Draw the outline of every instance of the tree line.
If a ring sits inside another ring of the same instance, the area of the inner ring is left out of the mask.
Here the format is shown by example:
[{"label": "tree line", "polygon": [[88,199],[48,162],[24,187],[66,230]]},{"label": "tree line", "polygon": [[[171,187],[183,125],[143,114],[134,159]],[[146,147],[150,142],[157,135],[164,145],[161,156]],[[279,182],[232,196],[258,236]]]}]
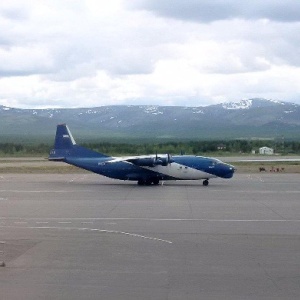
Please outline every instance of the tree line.
[{"label": "tree line", "polygon": [[[216,153],[219,155],[233,153],[251,153],[254,149],[257,153],[260,147],[266,146],[274,149],[276,153],[289,154],[300,154],[300,142],[294,141],[255,140],[230,140],[228,141],[200,141],[178,142],[156,143],[130,144],[131,143],[95,142],[83,143],[82,146],[83,146],[101,153],[106,153],[110,155],[126,155],[130,154],[135,155],[161,153],[180,154],[203,155],[211,153]],[[0,156],[36,156],[43,155],[47,156],[53,145],[43,143],[30,145],[18,143],[0,143]]]}]

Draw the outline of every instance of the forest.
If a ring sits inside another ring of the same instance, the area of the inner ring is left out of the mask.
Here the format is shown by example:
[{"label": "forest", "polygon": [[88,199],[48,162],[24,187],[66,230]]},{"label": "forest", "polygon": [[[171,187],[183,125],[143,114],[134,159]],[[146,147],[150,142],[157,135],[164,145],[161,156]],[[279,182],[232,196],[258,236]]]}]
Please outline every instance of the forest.
[{"label": "forest", "polygon": [[[129,143],[97,142],[84,143],[81,145],[95,151],[115,156],[120,155],[136,155],[162,153],[169,153],[174,155],[178,154],[205,155],[216,154],[220,156],[224,155],[247,154],[251,154],[253,150],[257,153],[260,147],[266,146],[274,149],[275,153],[280,154],[300,154],[300,142],[296,141],[252,140],[231,140],[227,141],[200,141],[178,142],[154,143],[131,144]],[[52,146],[46,143],[34,144],[10,143],[0,143],[0,156],[47,156]]]}]

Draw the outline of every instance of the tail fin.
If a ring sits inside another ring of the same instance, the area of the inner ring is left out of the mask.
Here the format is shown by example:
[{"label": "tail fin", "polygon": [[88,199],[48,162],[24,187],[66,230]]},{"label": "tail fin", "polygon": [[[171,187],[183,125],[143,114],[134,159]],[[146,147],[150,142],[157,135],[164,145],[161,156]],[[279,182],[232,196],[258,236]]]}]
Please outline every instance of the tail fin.
[{"label": "tail fin", "polygon": [[65,161],[67,157],[107,157],[106,155],[99,153],[77,145],[67,125],[65,124],[57,125],[54,147],[50,152],[48,160]]},{"label": "tail fin", "polygon": [[71,149],[76,143],[67,125],[65,124],[60,124],[62,125],[57,125],[57,129],[55,139],[54,149]]}]

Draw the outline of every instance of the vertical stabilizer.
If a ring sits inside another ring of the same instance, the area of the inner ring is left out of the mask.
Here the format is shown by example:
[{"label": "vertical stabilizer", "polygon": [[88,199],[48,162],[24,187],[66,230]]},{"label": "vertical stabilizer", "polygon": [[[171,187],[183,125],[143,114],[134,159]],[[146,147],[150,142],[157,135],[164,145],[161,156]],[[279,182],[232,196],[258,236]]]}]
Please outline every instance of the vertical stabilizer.
[{"label": "vertical stabilizer", "polygon": [[66,124],[62,124],[57,126],[57,130],[56,132],[54,148],[57,149],[71,149],[76,143],[67,125]]},{"label": "vertical stabilizer", "polygon": [[76,144],[75,140],[72,135],[71,132],[66,124],[61,124],[57,126],[56,135],[55,137],[54,148],[50,151],[49,160],[66,161],[70,158],[76,158],[80,157],[80,158],[103,157],[109,157],[101,153],[96,152],[83,147]]}]

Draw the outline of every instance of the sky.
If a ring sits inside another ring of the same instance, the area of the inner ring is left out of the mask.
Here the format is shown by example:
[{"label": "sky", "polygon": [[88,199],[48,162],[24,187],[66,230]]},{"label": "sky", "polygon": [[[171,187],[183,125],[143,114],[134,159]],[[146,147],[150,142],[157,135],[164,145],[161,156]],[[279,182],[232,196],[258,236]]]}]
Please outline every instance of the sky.
[{"label": "sky", "polygon": [[49,0],[11,0],[0,2],[0,105],[11,107],[30,108],[93,107],[107,105],[164,105],[201,106],[256,97],[300,103],[300,0],[253,0],[249,1],[231,0]]}]

